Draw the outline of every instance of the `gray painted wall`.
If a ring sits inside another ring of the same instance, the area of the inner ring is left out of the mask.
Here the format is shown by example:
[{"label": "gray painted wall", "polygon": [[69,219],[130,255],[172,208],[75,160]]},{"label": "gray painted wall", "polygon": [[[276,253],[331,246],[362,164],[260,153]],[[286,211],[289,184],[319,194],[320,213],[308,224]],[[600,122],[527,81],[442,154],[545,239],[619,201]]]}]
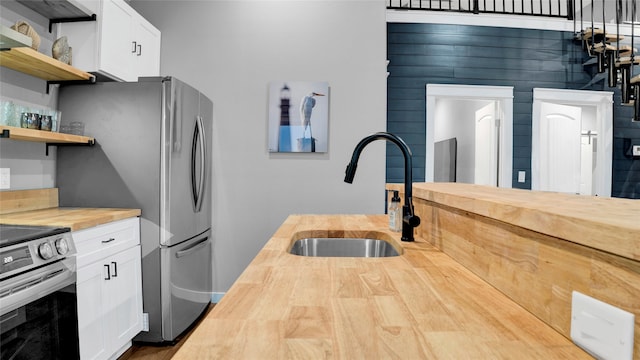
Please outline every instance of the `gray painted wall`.
[{"label": "gray painted wall", "polygon": [[[353,148],[363,136],[386,129],[386,53],[385,2],[380,0],[354,2],[314,1],[297,2],[285,1],[132,1],[131,5],[162,31],[161,74],[177,76],[198,88],[214,101],[214,225],[214,291],[225,292],[287,216],[293,213],[384,213],[385,147],[381,142],[370,145],[361,158],[354,185],[345,184],[342,179]],[[272,154],[267,151],[267,99],[268,83],[273,80],[328,81],[330,87],[329,150],[327,154]],[[55,187],[55,147],[47,158],[44,145],[3,139],[0,143],[0,167],[11,167],[11,190]],[[55,109],[57,102],[57,89],[46,95],[44,81],[4,68],[0,68],[0,96]],[[46,19],[12,0],[2,0],[2,24],[8,27],[23,17],[34,25],[43,39],[40,51],[48,54],[56,34],[48,34]]]},{"label": "gray painted wall", "polygon": [[[132,6],[162,31],[161,73],[178,77],[198,88],[214,101],[214,177],[213,181],[214,215],[214,291],[226,291],[287,216],[294,213],[384,213],[385,147],[380,141],[370,145],[361,158],[354,184],[343,183],[344,171],[354,147],[363,136],[386,129],[386,45],[385,2],[380,0],[350,2],[319,1],[131,1]],[[330,87],[329,150],[327,154],[274,154],[267,151],[268,83],[273,80],[327,81]]]},{"label": "gray painted wall", "polygon": [[[50,156],[45,156],[45,145],[41,143],[33,143],[2,139],[0,143],[0,168],[10,168],[11,190],[46,188],[53,187],[55,182],[55,147],[50,148]],[[57,108],[57,86],[52,86],[49,94],[46,94],[46,81],[0,66],[0,98],[4,101],[10,100],[17,104],[35,108],[52,109]],[[50,56],[53,42],[56,34],[48,33],[48,20],[39,14],[13,0],[1,0],[0,5],[0,23],[8,28],[20,20],[24,20],[34,27],[41,40],[39,51]]]}]

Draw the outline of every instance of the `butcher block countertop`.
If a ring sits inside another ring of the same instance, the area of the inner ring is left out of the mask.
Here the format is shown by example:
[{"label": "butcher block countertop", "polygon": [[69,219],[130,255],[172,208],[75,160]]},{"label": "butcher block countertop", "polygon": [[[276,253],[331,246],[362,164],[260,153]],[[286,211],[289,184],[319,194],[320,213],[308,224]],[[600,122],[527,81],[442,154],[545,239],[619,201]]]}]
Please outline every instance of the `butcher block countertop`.
[{"label": "butcher block countertop", "polygon": [[9,191],[0,192],[0,223],[4,224],[21,225],[50,226],[69,227],[72,231],[76,231],[123,219],[140,216],[141,209],[102,208],[86,208],[58,207],[58,192],[56,188],[44,189]]},{"label": "butcher block countertop", "polygon": [[[384,358],[407,359],[587,359],[592,358],[566,338],[446,255],[419,238],[413,243],[399,242],[400,234],[387,231],[387,217],[383,215],[291,215],[279,228],[217,305],[200,323],[172,359],[373,359]],[[314,237],[371,237],[390,241],[401,252],[401,256],[385,258],[318,258],[295,256],[287,252],[295,239]]]},{"label": "butcher block countertop", "polygon": [[139,209],[98,208],[80,208],[60,207],[55,208],[36,210],[0,215],[0,223],[4,224],[23,225],[55,226],[64,227],[69,227],[72,231],[76,231],[128,218],[140,216],[141,212]]},{"label": "butcher block countertop", "polygon": [[561,193],[499,188],[478,185],[455,183],[420,183],[413,186],[413,197],[422,199],[491,218],[510,224],[634,260],[640,260],[640,200],[573,195]]}]

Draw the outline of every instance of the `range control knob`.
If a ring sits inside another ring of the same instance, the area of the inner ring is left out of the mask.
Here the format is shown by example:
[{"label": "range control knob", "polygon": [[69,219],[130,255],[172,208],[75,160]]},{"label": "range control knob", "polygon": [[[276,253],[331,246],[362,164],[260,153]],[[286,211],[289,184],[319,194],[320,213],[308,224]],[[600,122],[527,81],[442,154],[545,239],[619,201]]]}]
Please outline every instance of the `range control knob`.
[{"label": "range control knob", "polygon": [[40,257],[45,260],[51,259],[54,255],[52,246],[47,242],[44,242],[38,246],[38,252]]},{"label": "range control knob", "polygon": [[69,250],[69,246],[67,241],[63,238],[60,238],[55,241],[55,246],[58,253],[58,254],[63,255],[67,254]]}]

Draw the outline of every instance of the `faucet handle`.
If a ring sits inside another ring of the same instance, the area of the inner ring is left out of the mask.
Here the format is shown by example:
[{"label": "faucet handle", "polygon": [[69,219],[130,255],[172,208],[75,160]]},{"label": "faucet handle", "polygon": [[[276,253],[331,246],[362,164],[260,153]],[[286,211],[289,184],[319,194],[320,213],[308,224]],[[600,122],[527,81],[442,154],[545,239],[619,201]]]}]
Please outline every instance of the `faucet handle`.
[{"label": "faucet handle", "polygon": [[409,198],[409,200],[410,204],[404,205],[403,208],[403,220],[405,223],[413,228],[419,226],[421,220],[420,219],[417,215],[415,215],[411,198]]},{"label": "faucet handle", "polygon": [[403,220],[404,220],[404,222],[411,226],[413,228],[414,228],[420,225],[421,220],[418,216],[414,215],[406,215]]}]

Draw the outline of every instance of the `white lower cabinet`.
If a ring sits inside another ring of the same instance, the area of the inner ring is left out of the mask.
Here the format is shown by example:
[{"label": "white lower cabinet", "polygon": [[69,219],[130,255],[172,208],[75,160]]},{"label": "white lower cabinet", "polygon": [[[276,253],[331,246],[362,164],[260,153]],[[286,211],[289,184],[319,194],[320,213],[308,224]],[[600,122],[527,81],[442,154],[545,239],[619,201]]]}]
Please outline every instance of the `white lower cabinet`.
[{"label": "white lower cabinet", "polygon": [[139,219],[135,218],[120,221],[73,233],[74,241],[78,250],[77,294],[80,351],[81,359],[109,359],[116,358],[130,346],[132,338],[143,328],[142,311],[141,254],[139,232]]}]

